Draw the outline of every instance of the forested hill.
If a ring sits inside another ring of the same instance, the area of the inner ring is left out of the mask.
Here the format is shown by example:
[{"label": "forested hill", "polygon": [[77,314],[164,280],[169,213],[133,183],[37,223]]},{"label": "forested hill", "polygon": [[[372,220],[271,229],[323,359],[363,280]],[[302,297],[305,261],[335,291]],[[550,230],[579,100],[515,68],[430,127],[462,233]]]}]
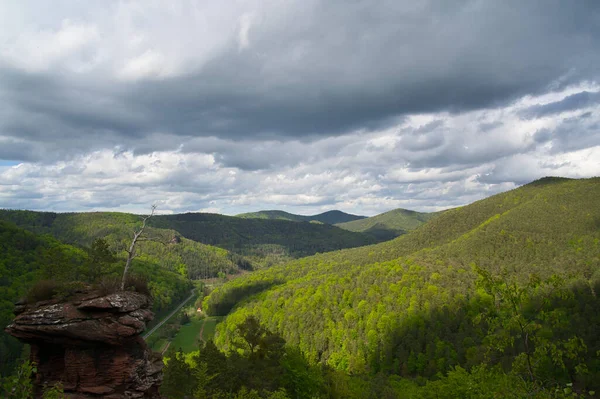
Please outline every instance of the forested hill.
[{"label": "forested hill", "polygon": [[[4,333],[4,329],[14,317],[13,312],[14,304],[18,299],[23,299],[31,287],[38,281],[50,279],[56,282],[72,283],[76,281],[97,282],[97,278],[116,278],[121,275],[125,262],[117,253],[110,257],[107,253],[90,248],[77,247],[65,244],[50,235],[39,235],[18,227],[12,223],[0,220],[0,375],[10,372],[17,357],[21,354],[22,346],[19,342]],[[149,288],[154,298],[154,311],[160,311],[168,308],[189,294],[191,283],[177,271],[167,269],[147,257],[143,256],[133,261],[132,272],[147,279]]]},{"label": "forested hill", "polygon": [[161,215],[152,219],[151,225],[156,227],[172,229],[176,230],[189,239],[220,247],[248,257],[256,262],[265,257],[274,259],[272,263],[276,263],[284,259],[294,258],[345,248],[362,246],[377,242],[374,238],[365,234],[347,231],[331,225],[301,222],[301,223],[282,220],[254,219],[246,219],[215,214],[199,213],[187,213],[174,215]]},{"label": "forested hill", "polygon": [[440,213],[423,213],[399,208],[374,216],[357,220],[336,224],[336,226],[350,231],[361,232],[372,235],[381,241],[390,240],[418,227]]},{"label": "forested hill", "polygon": [[[98,238],[105,239],[112,251],[122,254],[131,242],[132,233],[139,225],[141,218],[137,215],[112,212],[64,213],[0,210],[0,220],[10,221],[20,227],[39,234],[49,234],[66,243],[88,248]],[[219,272],[228,273],[235,273],[240,265],[244,266],[244,260],[232,255],[226,250],[187,239],[175,230],[149,227],[146,234],[151,240],[140,242],[138,252],[139,258],[153,263],[160,263],[165,269],[173,271],[192,279],[215,277]]]},{"label": "forested hill", "polygon": [[238,217],[248,219],[259,219],[282,220],[301,222],[319,222],[329,224],[335,224],[349,222],[367,218],[364,216],[353,215],[338,210],[334,210],[315,215],[308,215],[310,216],[293,214],[284,211],[276,210],[265,210],[256,212],[239,214],[235,216]]},{"label": "forested hill", "polygon": [[596,354],[600,347],[600,336],[596,333],[600,322],[600,213],[600,178],[578,180],[544,179],[463,207],[446,211],[415,230],[389,242],[308,257],[233,281],[214,291],[204,304],[210,313],[225,313],[241,299],[246,297],[218,328],[217,343],[227,349],[236,338],[236,326],[249,315],[255,315],[267,327],[282,334],[289,344],[298,346],[310,360],[353,373],[397,375],[407,378],[432,378],[459,365],[467,370],[480,365],[503,365],[502,372],[513,374],[541,389],[574,386],[578,389],[600,389],[600,362]]},{"label": "forested hill", "polygon": [[[203,213],[189,213],[176,215],[157,215],[149,220],[148,236],[154,239],[140,244],[140,253],[154,261],[159,260],[170,269],[178,270],[192,279],[216,276],[218,272],[234,272],[239,268],[258,268],[317,253],[371,244],[378,241],[369,235],[344,230],[328,224],[300,223],[281,220],[250,219]],[[0,210],[0,220],[10,221],[25,229],[42,234],[48,233],[67,243],[88,246],[97,238],[105,238],[114,251],[123,251],[130,242],[133,229],[140,221],[139,215],[111,212],[64,213]],[[174,238],[178,241],[173,245],[163,245],[171,242]]]}]

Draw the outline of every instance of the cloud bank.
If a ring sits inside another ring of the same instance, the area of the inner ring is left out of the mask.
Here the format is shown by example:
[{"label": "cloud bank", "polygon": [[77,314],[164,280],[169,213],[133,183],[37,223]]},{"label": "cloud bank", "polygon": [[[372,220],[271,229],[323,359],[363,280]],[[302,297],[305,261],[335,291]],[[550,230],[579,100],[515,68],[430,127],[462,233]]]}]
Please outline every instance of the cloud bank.
[{"label": "cloud bank", "polygon": [[252,0],[244,2],[178,1],[76,2],[64,1],[0,4],[0,191],[0,207],[54,210],[115,210],[144,212],[155,201],[166,212],[209,210],[232,214],[271,207],[306,214],[334,208],[370,215],[398,207],[428,211],[461,205],[547,175],[582,177],[600,175],[600,47],[600,4],[592,0],[566,4],[559,1],[504,2],[482,1],[316,1]]}]

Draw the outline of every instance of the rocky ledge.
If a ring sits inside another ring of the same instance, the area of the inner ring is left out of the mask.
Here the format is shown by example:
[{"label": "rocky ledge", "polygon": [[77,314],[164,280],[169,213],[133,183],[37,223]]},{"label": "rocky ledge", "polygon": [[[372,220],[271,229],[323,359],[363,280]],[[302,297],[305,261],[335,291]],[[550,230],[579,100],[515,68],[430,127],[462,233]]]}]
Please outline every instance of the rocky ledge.
[{"label": "rocky ledge", "polygon": [[127,398],[159,398],[158,389],[162,381],[162,359],[148,348],[140,335],[145,329],[147,322],[153,319],[153,314],[150,310],[151,299],[141,293],[122,291],[107,295],[91,292],[82,292],[67,301],[45,301],[27,305],[18,305],[15,310],[16,319],[4,330],[9,334],[31,345],[31,361],[37,364],[35,383],[37,395],[41,394],[42,387],[61,382],[68,397],[73,399],[104,398],[108,399]]}]

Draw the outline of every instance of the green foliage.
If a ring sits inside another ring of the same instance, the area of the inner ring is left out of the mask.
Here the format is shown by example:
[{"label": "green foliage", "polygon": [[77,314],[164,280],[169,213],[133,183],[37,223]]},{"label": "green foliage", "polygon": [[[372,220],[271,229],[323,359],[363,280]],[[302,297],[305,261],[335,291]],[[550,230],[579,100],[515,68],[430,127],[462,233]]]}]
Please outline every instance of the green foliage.
[{"label": "green foliage", "polygon": [[[81,213],[64,213],[58,214],[43,212],[0,210],[0,220],[6,220],[16,223],[18,226],[39,234],[51,234],[58,239],[70,244],[89,248],[89,259],[79,278],[94,282],[98,277],[114,273],[115,261],[119,266],[126,257],[126,250],[130,244],[132,232],[139,227],[141,219],[136,215],[111,212]],[[236,273],[239,264],[248,269],[253,268],[244,257],[233,256],[226,250],[197,242],[181,237],[180,233],[168,228],[149,228],[145,230],[150,240],[139,242],[137,248],[138,260],[154,263],[160,263],[163,268],[191,279],[207,278],[216,276],[218,272]]]},{"label": "green foliage", "polygon": [[[33,381],[33,377],[36,372],[36,366],[28,361],[24,361],[18,366],[12,374],[4,378],[0,379],[0,397],[7,399],[11,398],[16,399],[32,399],[34,396]],[[65,397],[62,384],[60,384],[45,387],[42,395],[42,399],[64,399]]]},{"label": "green foliage", "polygon": [[[3,328],[14,318],[13,311],[14,303],[20,299],[25,299],[29,302],[55,298],[66,298],[82,288],[81,279],[88,280],[91,275],[103,276],[96,286],[104,287],[108,292],[114,292],[115,287],[111,287],[110,282],[115,280],[123,266],[122,263],[115,265],[111,255],[102,241],[95,241],[93,247],[86,250],[62,243],[48,235],[38,235],[17,227],[11,223],[0,220],[0,375],[10,374],[24,346],[4,332]],[[167,270],[160,265],[141,258],[134,260],[132,277],[127,281],[127,286],[144,293],[150,292],[154,299],[154,310],[159,312],[182,300],[188,295],[191,288],[190,282],[181,274]],[[39,227],[45,227],[57,219],[42,217]],[[90,267],[92,263],[101,267],[90,274]],[[16,212],[16,215],[28,215],[32,214]]]},{"label": "green foliage", "polygon": [[366,218],[363,216],[352,215],[341,211],[335,210],[325,212],[320,214],[308,216],[292,214],[284,211],[274,210],[267,210],[266,211],[262,211],[239,214],[235,216],[237,217],[248,219],[258,219],[281,220],[300,222],[315,222],[329,224],[338,224]]},{"label": "green foliage", "polygon": [[66,397],[64,393],[63,387],[61,383],[59,383],[55,385],[50,387],[46,387],[43,394],[42,399],[66,399]]},{"label": "green foliage", "polygon": [[[175,353],[168,359],[164,372],[164,379],[161,393],[170,398],[182,398],[189,394],[199,398],[269,398],[309,397],[316,396],[322,391],[323,380],[318,370],[310,367],[299,351],[287,350],[282,338],[261,326],[255,319],[249,318],[237,327],[241,336],[237,349],[226,355],[219,351],[211,340],[201,346],[199,351],[186,355],[182,352]],[[294,396],[287,396],[290,392]]]},{"label": "green foliage", "polygon": [[350,231],[366,233],[375,237],[380,241],[390,240],[407,232],[415,229],[440,213],[422,213],[400,208],[371,217],[343,223],[336,224],[336,226]]},{"label": "green foliage", "polygon": [[[456,209],[446,211],[415,230],[392,241],[371,246],[316,255],[241,277],[215,289],[205,301],[205,308],[211,311],[234,309],[217,329],[216,344],[225,351],[233,349],[240,338],[236,326],[250,316],[254,316],[269,329],[278,333],[292,346],[299,348],[309,361],[354,374],[396,374],[407,378],[432,379],[461,367],[467,370],[486,362],[496,365],[535,386],[548,392],[553,384],[563,387],[572,382],[578,390],[597,390],[600,373],[600,364],[596,355],[600,347],[600,340],[593,327],[600,324],[600,302],[596,295],[600,287],[600,207],[594,206],[600,196],[600,178],[529,185]],[[472,267],[473,262],[494,280],[505,279],[492,291],[478,283],[479,275]],[[515,299],[520,301],[516,310],[494,311],[496,304],[509,303]],[[528,356],[536,376],[534,382],[528,377]],[[530,334],[526,346],[522,334]]]},{"label": "green foliage", "polygon": [[93,282],[98,281],[101,277],[110,273],[118,259],[110,248],[108,243],[104,238],[95,239],[88,250],[88,257],[85,268],[86,280],[89,282]]},{"label": "green foliage", "polygon": [[360,233],[350,232],[328,224],[298,223],[285,220],[277,220],[234,217],[213,214],[193,213],[174,215],[160,215],[152,219],[151,225],[159,228],[176,230],[189,239],[208,244],[217,246],[242,255],[252,260],[254,264],[266,266],[290,259],[322,252],[370,244],[376,241],[371,237]]},{"label": "green foliage", "polygon": [[[19,342],[6,334],[3,330],[14,317],[13,313],[14,302],[25,297],[30,287],[37,281],[51,276],[57,279],[66,277],[70,274],[75,276],[85,260],[85,251],[61,243],[49,236],[39,236],[19,228],[8,222],[0,221],[0,375],[5,375],[11,372],[16,360],[20,355],[23,347]],[[43,296],[53,295],[57,293],[56,289],[49,286]]]},{"label": "green foliage", "polygon": [[544,281],[532,275],[528,283],[519,285],[508,276],[492,276],[488,271],[475,267],[480,277],[478,283],[493,299],[495,306],[484,312],[480,320],[487,324],[488,330],[485,341],[489,351],[487,357],[512,352],[512,370],[534,384],[554,384],[569,380],[571,376],[588,372],[584,356],[587,351],[584,341],[573,330],[566,338],[559,335],[560,330],[570,329],[569,318],[565,313],[565,306],[556,306],[556,302],[572,299],[574,294],[566,288],[562,279],[556,276]]},{"label": "green foliage", "polygon": [[28,362],[22,362],[17,368],[13,374],[2,379],[0,387],[1,398],[30,399],[33,395],[33,381],[32,377],[36,370],[35,366]]},{"label": "green foliage", "polygon": [[58,293],[60,283],[55,280],[42,280],[37,282],[31,287],[27,293],[26,298],[27,303],[34,303],[40,301],[49,300],[55,297]]},{"label": "green foliage", "polygon": [[172,399],[184,399],[194,393],[197,383],[192,377],[192,372],[189,366],[185,362],[184,354],[180,351],[170,358],[163,371],[164,375],[163,382],[160,389],[162,394]]}]

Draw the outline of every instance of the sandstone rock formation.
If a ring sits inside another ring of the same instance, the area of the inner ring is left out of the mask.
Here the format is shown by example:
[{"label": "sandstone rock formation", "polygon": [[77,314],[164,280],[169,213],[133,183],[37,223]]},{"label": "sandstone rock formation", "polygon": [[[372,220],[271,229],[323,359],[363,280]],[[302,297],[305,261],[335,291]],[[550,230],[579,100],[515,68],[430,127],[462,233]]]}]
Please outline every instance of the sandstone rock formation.
[{"label": "sandstone rock formation", "polygon": [[96,292],[83,292],[65,302],[45,301],[30,305],[20,305],[15,309],[16,319],[4,330],[17,338],[31,345],[31,360],[37,364],[37,373],[35,377],[36,392],[39,396],[44,385],[61,381],[68,398],[79,399],[104,398],[108,399],[127,398],[159,398],[158,389],[162,380],[162,359],[148,348],[140,335],[148,321],[152,320],[153,314],[149,309],[151,302],[147,296],[135,292],[124,291],[102,296]]}]

